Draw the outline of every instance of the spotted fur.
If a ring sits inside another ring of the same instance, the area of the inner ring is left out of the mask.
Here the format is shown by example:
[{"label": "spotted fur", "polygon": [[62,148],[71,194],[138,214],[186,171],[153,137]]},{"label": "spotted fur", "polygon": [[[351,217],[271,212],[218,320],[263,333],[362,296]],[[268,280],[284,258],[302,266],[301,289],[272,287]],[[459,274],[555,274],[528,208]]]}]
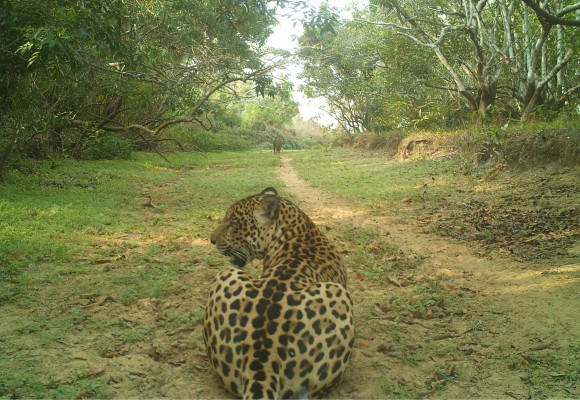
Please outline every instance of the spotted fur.
[{"label": "spotted fur", "polygon": [[[339,254],[306,214],[290,202],[279,197],[273,188],[267,188],[260,194],[240,200],[229,208],[224,219],[211,235],[211,241],[223,255],[230,257],[233,266],[217,275],[212,285],[204,319],[204,338],[210,363],[228,390],[244,398],[288,398],[309,397],[325,392],[341,379],[351,355],[354,339],[352,301],[346,289],[346,272]],[[240,269],[253,259],[263,259],[263,271],[260,278],[254,279]]]}]

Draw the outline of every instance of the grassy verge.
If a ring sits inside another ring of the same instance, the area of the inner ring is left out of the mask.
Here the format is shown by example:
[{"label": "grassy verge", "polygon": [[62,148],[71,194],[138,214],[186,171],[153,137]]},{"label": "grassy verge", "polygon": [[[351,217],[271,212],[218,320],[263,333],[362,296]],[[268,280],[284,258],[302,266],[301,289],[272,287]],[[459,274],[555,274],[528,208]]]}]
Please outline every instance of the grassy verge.
[{"label": "grassy verge", "polygon": [[301,176],[314,186],[323,188],[339,195],[359,205],[381,213],[398,213],[402,207],[411,202],[418,204],[423,203],[426,198],[435,199],[450,196],[459,182],[463,180],[460,174],[461,162],[456,159],[444,159],[440,161],[423,160],[399,163],[391,162],[381,153],[370,154],[348,149],[338,149],[332,151],[318,150],[293,154],[293,164]]},{"label": "grassy verge", "polygon": [[[360,307],[358,325],[359,348],[378,371],[397,371],[391,376],[384,372],[383,395],[405,398],[448,397],[451,389],[455,395],[471,397],[494,392],[477,382],[483,375],[508,390],[503,393],[515,398],[526,391],[532,395],[549,394],[558,397],[578,397],[577,335],[569,335],[570,327],[559,331],[552,327],[543,330],[516,324],[501,334],[513,315],[508,311],[505,318],[493,308],[487,309],[479,294],[454,282],[459,278],[420,276],[414,273],[420,260],[414,260],[393,247],[379,229],[357,226],[340,228],[338,234],[347,246],[345,259],[357,273],[354,294]],[[540,295],[567,316],[569,300],[556,300],[578,290],[579,241],[577,189],[580,184],[579,168],[548,159],[534,165],[499,162],[479,165],[456,158],[429,159],[420,157],[402,162],[393,162],[381,152],[368,153],[346,149],[331,151],[315,151],[292,154],[293,165],[310,184],[348,199],[350,204],[370,209],[391,223],[403,222],[409,231],[425,231],[451,237],[469,245],[478,254],[498,261],[500,255],[519,261],[517,268],[523,275],[541,271],[542,275],[563,274],[561,287],[554,281],[528,293],[523,283],[521,290],[511,291],[509,287],[518,283],[508,281],[506,303],[528,302],[532,308]],[[536,318],[535,311],[521,315],[520,322],[549,326],[550,314]],[[383,363],[376,354],[382,354],[389,359]],[[450,253],[448,259],[451,264],[456,255]]]},{"label": "grassy verge", "polygon": [[[80,342],[91,342],[92,350],[102,356],[127,351],[128,346],[145,343],[161,329],[173,329],[198,323],[202,310],[187,311],[170,307],[161,311],[159,318],[136,321],[123,315],[145,299],[163,299],[185,290],[183,281],[196,263],[222,267],[225,260],[203,249],[216,220],[233,201],[271,185],[279,184],[276,173],[277,157],[250,152],[246,153],[195,154],[171,154],[169,163],[152,154],[135,154],[131,160],[99,161],[62,161],[56,166],[40,163],[23,171],[12,171],[0,188],[0,266],[0,316],[0,398],[80,397],[111,397],[108,386],[98,369],[76,361],[87,358],[66,352]],[[100,309],[107,306],[125,308],[124,312],[105,312]],[[52,365],[70,365],[74,366],[52,371]]]},{"label": "grassy verge", "polygon": [[476,166],[459,157],[450,157],[433,160],[420,158],[401,162],[389,161],[382,152],[371,154],[345,149],[331,152],[321,150],[296,153],[293,157],[293,164],[301,176],[314,186],[324,188],[380,215],[392,215],[402,222],[413,223],[423,229],[462,240],[473,242],[482,247],[482,252],[500,251],[519,260],[535,260],[578,257],[572,248],[580,235],[576,221],[579,211],[575,193],[580,182],[580,175],[577,168],[554,162],[542,163],[525,168],[511,168],[501,163]]}]

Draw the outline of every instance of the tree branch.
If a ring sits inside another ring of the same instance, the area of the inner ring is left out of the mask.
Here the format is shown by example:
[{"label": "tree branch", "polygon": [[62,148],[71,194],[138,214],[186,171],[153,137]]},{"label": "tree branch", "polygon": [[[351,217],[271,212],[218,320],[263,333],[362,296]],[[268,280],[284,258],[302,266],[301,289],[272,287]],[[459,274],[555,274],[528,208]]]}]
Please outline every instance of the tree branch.
[{"label": "tree branch", "polygon": [[522,0],[522,2],[532,9],[536,14],[539,20],[547,22],[553,25],[574,26],[580,27],[580,20],[573,19],[560,18],[564,15],[570,12],[580,9],[580,4],[577,4],[567,7],[555,15],[553,15],[541,8],[541,6],[536,3],[532,0]]}]

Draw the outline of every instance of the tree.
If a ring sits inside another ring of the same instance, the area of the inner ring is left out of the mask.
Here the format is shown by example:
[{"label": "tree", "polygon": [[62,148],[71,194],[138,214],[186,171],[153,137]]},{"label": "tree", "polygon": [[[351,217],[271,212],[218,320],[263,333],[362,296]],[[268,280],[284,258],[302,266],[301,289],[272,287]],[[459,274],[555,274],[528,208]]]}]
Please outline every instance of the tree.
[{"label": "tree", "polygon": [[298,105],[291,97],[293,87],[286,77],[282,77],[278,92],[271,92],[268,96],[255,98],[249,101],[245,102],[242,113],[242,125],[248,130],[259,136],[257,141],[271,140],[275,137],[280,136],[284,136],[286,131],[289,131],[294,117],[299,114]]},{"label": "tree", "polygon": [[[572,60],[575,52],[576,42],[576,36],[570,37],[565,44],[562,26],[580,26],[580,3],[563,7],[561,1],[557,1],[557,9],[554,14],[546,12],[548,1],[537,4],[530,0],[525,0],[524,3],[534,11],[541,26],[539,36],[534,45],[525,50],[527,71],[525,84],[521,96],[524,107],[521,117],[521,121],[527,120],[530,116],[538,103],[544,103],[548,108],[559,109],[575,94],[580,90],[580,84],[577,78],[574,85],[569,89],[565,90],[565,82],[561,72]],[[523,33],[525,41],[529,44],[530,22],[528,14],[528,9],[524,6]],[[556,49],[549,48],[549,36],[555,24],[557,27]],[[562,18],[573,12],[577,12],[577,20]],[[555,89],[550,91],[545,90],[549,84]]]},{"label": "tree", "polygon": [[[371,96],[362,96],[368,72],[373,69],[373,64],[377,58],[376,52],[370,53],[366,49],[367,42],[363,32],[358,31],[355,27],[349,26],[343,21],[339,22],[332,10],[323,5],[320,11],[321,17],[310,21],[304,25],[304,33],[299,40],[299,47],[298,57],[304,61],[302,77],[306,84],[302,89],[308,97],[324,97],[330,106],[330,112],[345,131],[356,132],[369,128],[370,109],[372,101]],[[334,26],[328,25],[328,21],[334,22]]]},{"label": "tree", "polygon": [[410,125],[423,126],[436,122],[441,123],[445,114],[454,108],[455,98],[432,87],[434,57],[415,43],[411,43],[380,25],[366,23],[371,17],[369,10],[363,10],[356,14],[354,20],[335,23],[332,30],[324,29],[324,25],[311,24],[306,26],[305,31],[299,42],[300,46],[298,56],[305,62],[302,77],[305,83],[302,89],[309,97],[324,97],[330,106],[330,111],[344,130],[353,134],[362,130],[381,131]]},{"label": "tree", "polygon": [[[461,94],[471,110],[482,114],[497,102],[499,95],[507,98],[508,93],[518,101],[515,105],[509,99],[503,103],[509,110],[519,109],[522,120],[526,119],[539,102],[551,108],[559,107],[577,92],[578,77],[570,74],[575,83],[570,91],[562,91],[565,78],[560,74],[560,80],[551,86],[561,87],[551,92],[564,94],[556,99],[544,90],[572,60],[574,53],[574,39],[571,34],[563,35],[561,29],[556,47],[548,38],[555,21],[578,9],[579,5],[560,6],[550,19],[550,13],[538,14],[538,21],[531,21],[528,15],[528,9],[517,0],[503,0],[492,2],[485,0],[462,0],[458,2],[427,0],[413,3],[396,0],[372,0],[372,4],[376,7],[380,21],[368,21],[392,29],[400,35],[434,52],[448,76],[453,87],[442,87],[446,90],[452,89]],[[534,8],[544,11],[549,1],[545,1]]]},{"label": "tree", "polygon": [[158,0],[138,1],[106,0],[98,2],[75,0],[58,1],[54,0],[0,0],[0,52],[8,57],[0,61],[0,85],[4,96],[0,98],[2,134],[8,142],[29,149],[35,146],[62,150],[79,147],[87,136],[104,131],[115,132],[132,139],[153,140],[172,124],[194,121],[210,126],[213,112],[220,109],[219,94],[228,91],[234,93],[237,82],[253,82],[256,94],[263,95],[274,83],[270,76],[276,65],[267,61],[261,48],[271,30],[277,8],[286,5],[286,0],[235,1],[231,0],[209,1],[179,0],[168,2]]}]

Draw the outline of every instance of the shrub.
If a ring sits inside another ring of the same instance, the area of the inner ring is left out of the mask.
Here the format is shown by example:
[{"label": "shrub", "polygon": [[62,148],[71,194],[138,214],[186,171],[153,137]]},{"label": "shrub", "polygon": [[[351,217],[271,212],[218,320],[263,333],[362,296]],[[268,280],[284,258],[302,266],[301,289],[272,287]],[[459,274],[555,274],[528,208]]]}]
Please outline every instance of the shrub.
[{"label": "shrub", "polygon": [[127,139],[109,132],[97,131],[90,134],[84,141],[79,152],[79,158],[88,160],[109,159],[128,159],[134,149],[133,144]]},{"label": "shrub", "polygon": [[179,126],[173,128],[164,135],[165,138],[172,139],[180,143],[183,148],[187,151],[218,152],[221,151],[242,151],[251,149],[256,146],[252,141],[240,134],[233,132],[232,128],[224,128],[224,130],[218,132],[205,130],[188,126]]}]

